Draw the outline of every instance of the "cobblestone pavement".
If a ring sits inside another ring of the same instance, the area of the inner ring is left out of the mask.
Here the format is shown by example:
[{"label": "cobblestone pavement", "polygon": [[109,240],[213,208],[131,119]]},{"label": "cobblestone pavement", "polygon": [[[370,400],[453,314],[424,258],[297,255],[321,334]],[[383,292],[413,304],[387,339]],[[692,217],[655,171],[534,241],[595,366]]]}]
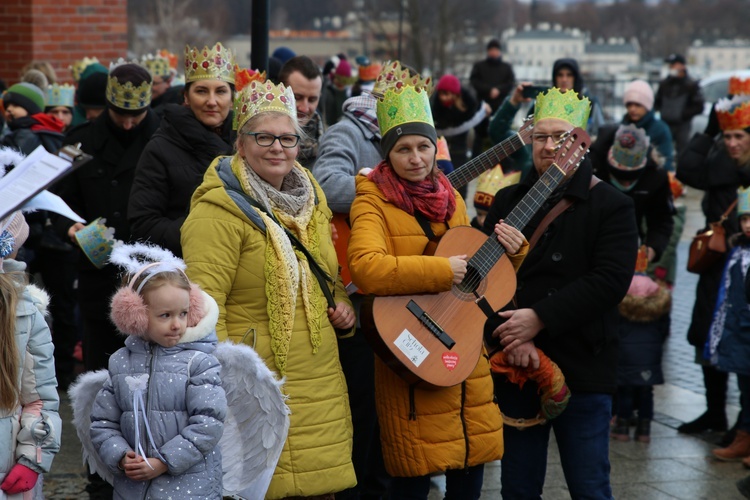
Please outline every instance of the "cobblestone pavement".
[{"label": "cobblestone pavement", "polygon": [[[738,463],[721,463],[708,458],[718,435],[686,436],[676,433],[676,426],[700,415],[706,408],[700,367],[693,362],[695,350],[686,342],[686,333],[690,320],[697,277],[684,270],[690,237],[703,223],[699,205],[700,192],[691,189],[683,200],[687,207],[687,222],[678,251],[679,258],[678,273],[674,290],[671,334],[666,342],[663,363],[666,383],[655,389],[656,415],[652,430],[652,442],[648,444],[632,442],[612,442],[610,450],[613,489],[616,498],[644,500],[655,499],[741,499],[733,483],[748,473]],[[85,473],[81,462],[80,445],[71,424],[71,413],[67,398],[63,395],[62,412],[64,422],[62,450],[54,462],[52,472],[45,477],[45,493],[48,499],[84,499]],[[569,498],[555,446],[550,447],[544,499],[549,500]],[[484,492],[484,498],[500,498],[500,469],[499,462],[486,465]],[[732,377],[730,385],[728,410],[732,423],[738,410],[736,383]],[[439,476],[434,482],[430,499],[442,498],[443,485]],[[467,198],[472,199],[471,191]]]}]

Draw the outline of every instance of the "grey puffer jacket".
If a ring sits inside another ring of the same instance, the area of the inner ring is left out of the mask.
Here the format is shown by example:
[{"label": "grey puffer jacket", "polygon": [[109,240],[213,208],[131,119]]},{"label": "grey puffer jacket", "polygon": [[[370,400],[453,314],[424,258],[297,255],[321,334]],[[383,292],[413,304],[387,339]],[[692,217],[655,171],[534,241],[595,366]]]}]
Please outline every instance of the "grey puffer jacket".
[{"label": "grey puffer jacket", "polygon": [[[166,348],[135,336],[128,337],[125,347],[114,353],[109,360],[110,378],[98,394],[91,415],[91,439],[101,458],[114,473],[115,499],[220,499],[222,495],[222,469],[219,443],[227,410],[226,398],[220,380],[220,365],[213,353],[218,343],[215,328],[218,317],[218,307],[213,299],[204,293],[207,312],[197,326],[189,328],[176,346]],[[141,445],[148,456],[159,458],[168,466],[168,471],[150,481],[141,482],[128,479],[119,468],[120,461],[129,450],[136,450],[133,394],[126,379],[148,374],[148,382],[143,397],[156,450],[149,443],[142,410],[137,416]]]},{"label": "grey puffer jacket", "polygon": [[[20,406],[12,411],[0,411],[0,483],[15,464],[19,463],[39,473],[48,472],[55,454],[59,451],[62,423],[58,412],[59,400],[56,385],[52,338],[44,316],[49,299],[45,292],[31,285],[27,285],[16,306],[16,322],[15,341],[20,361],[18,378]],[[3,268],[5,273],[25,271],[25,264],[11,259],[4,259]],[[0,500],[20,498],[21,494],[8,496],[0,490]],[[37,497],[41,496],[41,480],[30,495]]]}]

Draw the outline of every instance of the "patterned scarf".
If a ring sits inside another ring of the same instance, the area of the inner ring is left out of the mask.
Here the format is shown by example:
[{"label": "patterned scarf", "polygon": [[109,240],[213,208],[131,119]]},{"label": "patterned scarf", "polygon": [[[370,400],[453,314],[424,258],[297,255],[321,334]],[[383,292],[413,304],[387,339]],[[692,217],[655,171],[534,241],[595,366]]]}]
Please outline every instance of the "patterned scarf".
[{"label": "patterned scarf", "polygon": [[429,177],[422,181],[414,183],[403,179],[396,174],[393,168],[383,160],[367,177],[374,182],[389,201],[407,213],[414,216],[416,211],[422,213],[429,221],[442,223],[450,220],[456,209],[456,199],[452,186],[444,174],[438,170],[436,180]]},{"label": "patterned scarf", "polygon": [[[294,247],[282,228],[262,211],[258,211],[266,226],[266,240],[264,274],[266,278],[267,309],[272,351],[281,376],[285,375],[289,347],[293,330],[298,292],[300,286],[313,353],[317,352],[321,342],[321,330],[323,326],[323,318],[327,318],[327,303],[304,255]],[[232,161],[232,171],[241,183],[243,190],[261,204],[298,238],[316,260],[320,261],[320,235],[314,215],[315,204],[314,188],[303,168],[297,163],[284,179],[280,191],[276,189],[257,175],[239,155],[235,155]]]},{"label": "patterned scarf", "polygon": [[342,107],[344,114],[350,113],[357,120],[365,126],[379,139],[381,139],[380,131],[377,118],[376,109],[377,100],[369,93],[347,99],[344,103]]}]

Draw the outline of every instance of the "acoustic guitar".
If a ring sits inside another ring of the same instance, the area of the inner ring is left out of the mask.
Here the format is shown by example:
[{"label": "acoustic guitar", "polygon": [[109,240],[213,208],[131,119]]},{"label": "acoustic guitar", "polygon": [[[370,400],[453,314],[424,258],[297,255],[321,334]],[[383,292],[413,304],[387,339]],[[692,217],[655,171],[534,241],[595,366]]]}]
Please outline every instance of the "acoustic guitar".
[{"label": "acoustic guitar", "polygon": [[[472,180],[501,162],[516,151],[530,143],[531,136],[533,129],[533,115],[526,118],[522,126],[517,133],[492,147],[482,154],[472,159],[446,176],[455,189],[460,189]],[[350,295],[358,290],[357,286],[353,284],[348,267],[347,255],[350,226],[348,214],[334,213],[332,221],[337,235],[334,244],[341,270],[341,275],[348,294]]]},{"label": "acoustic guitar", "polygon": [[[464,254],[469,255],[466,275],[460,284],[452,286],[451,290],[442,293],[375,297],[371,307],[361,308],[361,322],[375,353],[409,383],[423,382],[436,387],[449,387],[463,382],[475,368],[483,347],[483,328],[485,321],[512,299],[516,289],[516,276],[512,265],[495,234],[489,237],[477,229],[463,226],[450,229],[444,234],[436,248],[435,255],[447,257]],[[580,164],[590,145],[590,138],[581,128],[574,128],[560,143],[554,162],[504,220],[510,225],[522,230],[562,180]]]}]

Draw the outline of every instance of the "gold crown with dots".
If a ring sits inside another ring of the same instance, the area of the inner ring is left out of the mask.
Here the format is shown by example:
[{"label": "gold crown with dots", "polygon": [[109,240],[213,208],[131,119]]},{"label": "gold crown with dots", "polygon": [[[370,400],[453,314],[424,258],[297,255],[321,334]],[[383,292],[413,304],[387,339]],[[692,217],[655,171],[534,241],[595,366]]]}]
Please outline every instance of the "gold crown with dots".
[{"label": "gold crown with dots", "polygon": [[377,100],[376,110],[381,136],[385,135],[389,130],[404,123],[421,122],[434,126],[429,100],[433,87],[432,77],[423,78],[418,75],[410,76],[408,69],[401,66],[400,61],[394,61],[386,64],[376,79],[372,93]]},{"label": "gold crown with dots", "polygon": [[171,74],[170,61],[159,54],[154,55],[152,54],[147,54],[142,57],[140,63],[145,68],[151,73],[152,77],[158,76],[162,78],[168,78]]},{"label": "gold crown with dots", "polygon": [[146,108],[150,105],[152,96],[152,81],[145,81],[136,87],[130,80],[122,84],[115,76],[111,76],[112,70],[123,65],[131,65],[143,67],[136,61],[127,61],[121,58],[119,60],[110,64],[110,67],[106,91],[106,98],[108,102],[119,109],[128,110],[138,110]]},{"label": "gold crown with dots", "polygon": [[297,123],[297,113],[294,95],[291,87],[285,87],[282,82],[277,85],[270,81],[262,82],[253,80],[249,85],[236,94],[234,101],[234,129],[240,131],[250,118],[262,113],[273,112],[279,112],[290,116],[295,124]]},{"label": "gold crown with dots", "polygon": [[591,101],[586,97],[581,97],[573,90],[562,92],[558,88],[554,87],[544,92],[538,94],[536,98],[534,116],[534,123],[546,118],[555,118],[563,120],[574,126],[585,130],[587,125],[591,107]]},{"label": "gold crown with dots", "polygon": [[235,57],[231,50],[222,46],[222,44],[218,42],[210,48],[207,47],[201,48],[185,46],[185,79],[186,83],[192,82],[205,79],[217,79],[231,84],[235,84]]}]

